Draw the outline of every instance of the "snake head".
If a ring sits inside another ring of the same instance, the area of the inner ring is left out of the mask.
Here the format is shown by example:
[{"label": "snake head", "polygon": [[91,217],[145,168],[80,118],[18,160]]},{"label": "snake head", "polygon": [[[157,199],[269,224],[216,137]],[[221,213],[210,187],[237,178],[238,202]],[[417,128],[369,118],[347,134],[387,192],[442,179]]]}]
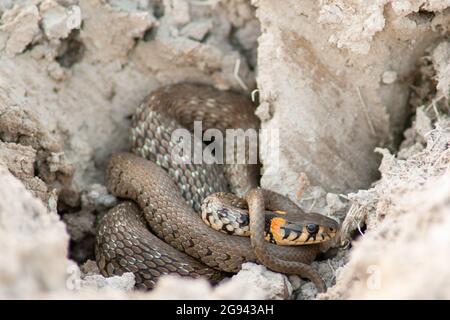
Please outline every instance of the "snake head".
[{"label": "snake head", "polygon": [[270,230],[276,243],[280,245],[302,245],[322,243],[332,239],[339,233],[339,224],[333,219],[317,214],[306,214],[300,218],[293,221],[283,218],[278,217],[272,219]]},{"label": "snake head", "polygon": [[305,244],[314,243],[318,243],[328,241],[334,238],[337,234],[339,229],[339,225],[333,219],[332,223],[323,224],[311,223],[307,224],[304,228],[308,233]]}]

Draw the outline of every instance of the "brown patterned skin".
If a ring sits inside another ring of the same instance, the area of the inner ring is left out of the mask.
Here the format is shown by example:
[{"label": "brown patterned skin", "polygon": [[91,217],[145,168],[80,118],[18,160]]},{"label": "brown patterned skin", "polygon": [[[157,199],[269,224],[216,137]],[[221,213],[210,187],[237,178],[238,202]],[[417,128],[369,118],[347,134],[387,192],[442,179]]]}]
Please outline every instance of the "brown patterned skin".
[{"label": "brown patterned skin", "polygon": [[[200,164],[177,164],[171,161],[171,152],[175,144],[170,140],[173,129],[185,127],[192,129],[192,120],[203,120],[203,130],[213,127],[222,130],[229,128],[258,128],[252,104],[240,95],[218,91],[209,87],[198,85],[181,84],[162,88],[152,93],[138,109],[133,118],[131,136],[133,154],[122,153],[112,156],[107,169],[106,182],[108,189],[115,195],[121,198],[133,200],[143,212],[143,217],[138,214],[135,206],[126,203],[109,211],[99,223],[96,245],[96,255],[97,263],[103,275],[108,276],[130,272],[134,272],[138,287],[152,288],[157,278],[162,274],[175,273],[186,276],[203,276],[213,279],[221,277],[219,271],[238,272],[243,262],[259,261],[250,243],[250,238],[227,235],[212,229],[203,223],[199,214],[202,200],[211,193],[228,190],[225,166]],[[278,246],[268,243],[265,247],[266,252],[284,261],[299,261],[305,264],[311,263],[320,251],[321,245],[311,245],[295,247]],[[241,171],[227,176],[229,181],[238,187],[236,192],[245,193],[257,185],[257,166],[237,165],[231,172]],[[277,209],[282,210],[300,210],[295,204],[278,195]],[[297,274],[310,278],[310,273],[303,274],[301,269]],[[156,237],[144,228],[145,222]]]},{"label": "brown patterned skin", "polygon": [[104,276],[110,276],[127,272],[134,272],[137,288],[145,289],[153,287],[157,278],[162,274],[175,273],[180,275],[193,277],[204,276],[213,280],[221,279],[221,273],[217,270],[210,268],[162,241],[149,231],[145,220],[139,207],[132,202],[123,202],[115,207],[103,218],[97,233],[97,246],[96,251],[97,263]]},{"label": "brown patterned skin", "polygon": [[[254,114],[255,109],[252,103],[244,96],[231,92],[220,91],[208,86],[188,84],[176,84],[155,90],[136,111],[132,121],[131,130],[131,152],[156,163],[167,171],[177,184],[183,184],[182,194],[198,213],[201,209],[202,200],[211,193],[223,191],[231,191],[243,197],[249,189],[259,186],[259,165],[239,164],[222,165],[194,164],[176,164],[171,158],[171,153],[176,144],[171,139],[172,132],[176,129],[185,128],[192,133],[194,121],[202,121],[203,131],[210,128],[219,130],[223,133],[228,129],[259,129],[259,120]],[[203,147],[201,141],[199,147]]]}]

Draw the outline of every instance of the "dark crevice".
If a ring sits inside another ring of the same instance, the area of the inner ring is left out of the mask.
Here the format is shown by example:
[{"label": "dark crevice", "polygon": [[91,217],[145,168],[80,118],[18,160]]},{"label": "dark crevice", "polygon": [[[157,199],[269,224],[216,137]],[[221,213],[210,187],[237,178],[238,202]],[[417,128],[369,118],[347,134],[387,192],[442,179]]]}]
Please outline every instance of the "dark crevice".
[{"label": "dark crevice", "polygon": [[157,28],[155,27],[150,27],[152,28],[147,29],[144,34],[142,39],[146,42],[150,42],[154,40],[156,38]]},{"label": "dark crevice", "polygon": [[417,12],[415,12],[407,15],[406,17],[413,21],[418,25],[427,24],[431,22],[434,18],[436,13],[425,10],[420,10]]},{"label": "dark crevice", "polygon": [[60,192],[58,196],[57,208],[57,212],[62,216],[68,214],[80,212],[82,208],[81,203],[81,197],[80,193],[76,190],[68,188],[63,188]]},{"label": "dark crevice", "polygon": [[56,61],[63,67],[67,68],[71,68],[75,64],[82,60],[85,52],[85,46],[79,38],[79,30],[72,30],[68,37],[62,42],[60,47],[58,51],[58,55],[56,57]]},{"label": "dark crevice", "polygon": [[200,41],[202,43],[207,43],[209,39],[210,39],[212,35],[211,31],[208,31]]},{"label": "dark crevice", "polygon": [[[425,107],[424,112],[432,119],[436,119],[436,112],[434,108],[439,112],[445,113],[450,111],[450,107],[447,100],[443,99],[437,99],[437,89],[436,71],[434,68],[432,60],[429,56],[424,56],[418,60],[416,69],[412,74],[409,80],[411,81],[409,99],[409,105],[410,111],[407,118],[405,119],[405,123],[402,132],[404,133],[407,129],[411,128],[416,118],[417,108],[421,107]],[[406,138],[403,133],[399,138],[396,144],[396,148],[393,153],[397,152]]]},{"label": "dark crevice", "polygon": [[432,100],[436,95],[436,89],[437,83],[435,79],[435,71],[432,63],[430,59],[422,58],[416,70],[413,74],[413,78],[410,92],[409,101],[409,105],[410,109],[409,117],[406,119],[404,129],[403,127],[403,132],[407,129],[411,127],[415,118],[416,114],[416,109],[421,106],[430,104]]},{"label": "dark crevice", "polygon": [[364,235],[367,228],[366,224],[363,224],[358,230],[358,228],[351,233],[350,236],[353,242],[357,240]]},{"label": "dark crevice", "polygon": [[79,265],[84,264],[87,260],[91,260],[95,261],[95,234],[88,234],[83,239],[76,241],[70,240],[69,247],[69,258],[75,261]]},{"label": "dark crevice", "polygon": [[25,48],[22,53],[26,53],[32,51],[33,49],[38,43],[32,42],[30,42]]},{"label": "dark crevice", "polygon": [[162,2],[157,2],[153,4],[153,14],[156,19],[160,19],[163,15],[164,16],[165,11],[164,10],[164,6]]},{"label": "dark crevice", "polygon": [[66,201],[58,199],[57,206],[57,210],[58,214],[62,216],[62,215],[80,212],[81,210],[81,204],[78,204],[74,206],[72,204],[68,204]]}]

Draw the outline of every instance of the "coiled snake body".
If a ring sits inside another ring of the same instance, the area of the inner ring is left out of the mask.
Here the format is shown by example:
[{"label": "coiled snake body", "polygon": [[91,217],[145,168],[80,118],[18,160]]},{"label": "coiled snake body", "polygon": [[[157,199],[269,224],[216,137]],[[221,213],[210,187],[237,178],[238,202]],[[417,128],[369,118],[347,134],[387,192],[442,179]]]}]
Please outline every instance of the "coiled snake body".
[{"label": "coiled snake body", "polygon": [[[112,156],[107,168],[106,179],[107,188],[115,195],[135,202],[124,202],[109,211],[99,222],[96,240],[96,261],[104,276],[120,275],[126,272],[134,272],[137,287],[152,288],[160,275],[172,273],[194,277],[203,276],[213,280],[221,279],[221,272],[238,272],[243,262],[258,261],[279,272],[295,273],[312,280],[320,291],[326,290],[323,281],[314,269],[309,266],[321,249],[319,244],[292,247],[275,245],[264,241],[264,209],[268,207],[295,213],[301,211],[295,204],[275,193],[261,189],[247,192],[257,186],[258,167],[249,165],[232,165],[182,164],[171,161],[171,152],[175,146],[170,137],[174,129],[185,127],[192,130],[194,120],[202,120],[203,129],[215,128],[223,131],[228,128],[258,128],[258,122],[252,104],[245,98],[237,94],[219,91],[203,85],[179,84],[159,89],[152,93],[138,109],[133,118],[131,136],[133,153],[120,153]],[[199,214],[202,201],[211,193],[228,191],[227,180],[233,187],[233,191],[246,196],[250,211],[250,226],[262,233],[251,238],[229,235],[213,230],[202,221]],[[321,226],[330,226],[337,230],[336,222],[320,215],[301,213],[305,220]]]}]

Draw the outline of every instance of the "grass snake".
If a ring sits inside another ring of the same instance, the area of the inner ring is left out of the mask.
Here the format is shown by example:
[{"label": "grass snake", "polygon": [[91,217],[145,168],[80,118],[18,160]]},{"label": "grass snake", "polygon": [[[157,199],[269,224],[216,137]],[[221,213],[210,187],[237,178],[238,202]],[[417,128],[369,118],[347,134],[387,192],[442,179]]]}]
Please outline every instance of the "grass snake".
[{"label": "grass snake", "polygon": [[[288,246],[276,245],[265,241],[264,231],[266,224],[264,217],[268,208],[298,215],[298,221],[308,221],[333,230],[338,228],[336,221],[320,215],[303,213],[291,200],[268,190],[257,189],[259,169],[258,165],[243,165],[187,164],[173,162],[170,155],[176,143],[171,138],[172,131],[179,128],[194,129],[194,121],[202,121],[203,129],[214,128],[224,132],[227,128],[257,129],[259,125],[252,103],[245,97],[236,93],[220,91],[208,86],[189,84],[178,84],[160,88],[149,95],[137,110],[132,119],[131,140],[131,153],[119,153],[112,156],[107,166],[106,185],[110,192],[116,196],[128,200],[111,209],[98,223],[95,249],[97,265],[104,276],[120,275],[126,272],[134,272],[137,288],[153,288],[158,278],[164,274],[175,273],[183,276],[206,277],[214,281],[222,278],[224,272],[238,272],[243,262],[259,262],[276,271],[299,275],[313,281],[320,292],[325,290],[325,284],[318,274],[310,265],[322,248],[321,244],[311,244],[300,246]],[[227,234],[214,230],[202,221],[201,212],[202,201],[212,193],[231,191],[245,197],[250,214],[250,238]]]}]

